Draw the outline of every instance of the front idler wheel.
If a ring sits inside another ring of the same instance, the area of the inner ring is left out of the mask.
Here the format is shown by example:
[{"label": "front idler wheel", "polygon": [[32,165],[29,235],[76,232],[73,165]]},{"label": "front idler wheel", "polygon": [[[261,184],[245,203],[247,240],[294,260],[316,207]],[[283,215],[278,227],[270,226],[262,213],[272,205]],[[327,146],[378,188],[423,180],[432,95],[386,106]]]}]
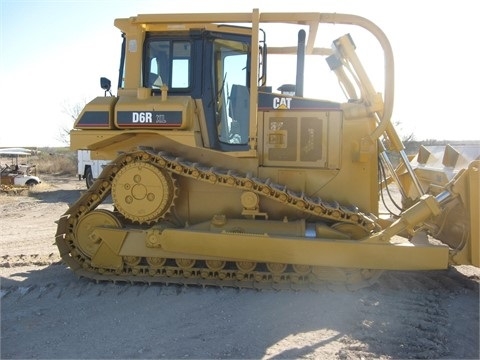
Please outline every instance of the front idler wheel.
[{"label": "front idler wheel", "polygon": [[91,259],[95,254],[100,246],[101,240],[95,233],[95,229],[98,227],[121,228],[121,223],[110,211],[99,209],[91,212],[80,218],[75,228],[75,232],[74,243],[82,253]]}]

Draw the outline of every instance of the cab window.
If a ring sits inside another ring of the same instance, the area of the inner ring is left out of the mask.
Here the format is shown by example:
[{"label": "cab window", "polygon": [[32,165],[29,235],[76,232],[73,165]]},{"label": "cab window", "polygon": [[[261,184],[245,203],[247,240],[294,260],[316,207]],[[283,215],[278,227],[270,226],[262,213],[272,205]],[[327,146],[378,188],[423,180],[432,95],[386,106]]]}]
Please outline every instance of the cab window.
[{"label": "cab window", "polygon": [[249,74],[248,70],[249,66],[248,62],[249,44],[238,41],[222,39],[216,39],[214,43],[214,68],[216,91],[216,109],[219,140],[224,143],[231,144],[248,144],[249,122],[249,99],[248,78]]},{"label": "cab window", "polygon": [[171,40],[163,40],[152,38],[146,40],[145,51],[144,76],[144,87],[146,87],[159,90],[164,84],[168,87],[169,91],[182,90],[190,88],[191,82],[191,45],[189,41]]}]

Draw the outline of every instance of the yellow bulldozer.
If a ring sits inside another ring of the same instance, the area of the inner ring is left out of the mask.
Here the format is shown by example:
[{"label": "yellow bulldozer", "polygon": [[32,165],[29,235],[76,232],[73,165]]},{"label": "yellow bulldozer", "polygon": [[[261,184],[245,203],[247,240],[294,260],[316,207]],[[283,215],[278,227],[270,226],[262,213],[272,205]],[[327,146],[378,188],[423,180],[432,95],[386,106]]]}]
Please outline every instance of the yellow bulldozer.
[{"label": "yellow bulldozer", "polygon": [[[342,284],[352,289],[374,283],[383,270],[422,270],[445,269],[454,264],[480,265],[479,196],[480,151],[475,147],[466,151],[448,145],[443,150],[422,148],[413,161],[409,158],[391,121],[394,87],[394,62],[391,46],[385,34],[373,22],[355,15],[323,13],[263,13],[256,9],[249,13],[213,14],[147,14],[114,20],[123,37],[117,95],[112,96],[110,79],[99,79],[105,94],[88,102],[70,132],[71,150],[90,150],[93,158],[111,160],[94,184],[59,218],[56,240],[62,259],[78,275],[98,280],[287,289],[315,288],[324,284]],[[358,56],[351,31],[327,42],[327,47],[317,46],[323,27],[335,24],[368,31],[383,50],[384,76],[382,93],[376,90]],[[318,67],[324,66],[345,95],[344,103],[304,96],[305,64],[312,59]],[[387,183],[398,187],[401,198],[400,213],[382,217],[379,199]],[[272,89],[268,70],[288,64],[283,57],[295,58],[294,81]],[[267,37],[280,36],[287,42],[284,46],[267,46]],[[398,166],[388,158],[393,152],[399,160]]]}]

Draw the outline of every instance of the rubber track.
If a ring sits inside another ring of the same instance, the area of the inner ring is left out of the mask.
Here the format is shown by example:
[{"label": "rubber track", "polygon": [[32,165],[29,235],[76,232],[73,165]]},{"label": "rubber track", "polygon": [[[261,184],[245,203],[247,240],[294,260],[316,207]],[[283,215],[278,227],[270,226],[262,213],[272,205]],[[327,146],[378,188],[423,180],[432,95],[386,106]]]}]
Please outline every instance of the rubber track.
[{"label": "rubber track", "polygon": [[[318,198],[311,198],[302,193],[293,192],[285,186],[273,182],[269,179],[261,179],[234,171],[205,166],[176,157],[168,153],[156,153],[143,149],[132,153],[119,155],[116,159],[106,166],[97,180],[67,211],[59,220],[56,235],[56,242],[63,260],[76,274],[99,281],[116,281],[197,285],[229,286],[241,288],[297,289],[316,288],[325,284],[326,280],[311,273],[303,275],[291,271],[280,274],[273,274],[267,270],[244,273],[236,269],[214,271],[204,267],[186,269],[168,265],[158,269],[154,269],[142,264],[132,267],[126,265],[119,271],[95,268],[90,265],[89,259],[76,249],[73,241],[76,224],[81,217],[93,210],[110,194],[112,181],[119,170],[127,164],[138,161],[152,164],[160,169],[164,169],[178,176],[182,176],[213,184],[232,187],[252,192],[322,219],[336,223],[341,222],[355,224],[370,232],[377,228],[375,221],[354,207],[344,207],[335,202],[326,202]],[[361,288],[375,282],[379,275],[380,271],[330,269],[324,268],[327,280],[331,271],[334,276],[333,286],[344,286],[351,289]]]}]

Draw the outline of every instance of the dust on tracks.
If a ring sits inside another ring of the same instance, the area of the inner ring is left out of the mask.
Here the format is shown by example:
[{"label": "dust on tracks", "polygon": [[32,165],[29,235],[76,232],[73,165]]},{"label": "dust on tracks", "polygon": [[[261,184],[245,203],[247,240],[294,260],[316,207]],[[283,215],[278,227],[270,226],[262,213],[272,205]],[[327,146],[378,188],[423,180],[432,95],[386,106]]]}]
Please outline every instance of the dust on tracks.
[{"label": "dust on tracks", "polygon": [[[375,284],[364,290],[375,294],[388,294],[396,292],[431,294],[441,296],[468,291],[479,292],[479,278],[476,274],[467,276],[453,268],[443,271],[410,272],[406,271],[386,271]],[[43,255],[39,254],[27,255],[5,255],[0,258],[0,268],[17,268],[32,267],[39,271],[44,271],[57,265],[75,280],[60,292],[64,294],[70,289],[82,288],[77,295],[90,294],[90,290],[96,293],[101,294],[105,292],[118,291],[117,295],[131,291],[138,292],[139,295],[149,287],[160,294],[164,288],[181,289],[212,288],[208,286],[182,285],[136,283],[121,281],[98,281],[78,277],[70,273],[57,253]],[[41,284],[49,281],[52,276],[47,276],[44,280],[40,274],[40,280],[30,285],[30,290],[39,289],[45,286],[49,288],[58,287],[65,287],[65,282],[61,279],[65,277],[65,272],[60,275],[52,277],[59,279],[59,284],[53,283]],[[9,293],[15,292],[15,284],[9,288]],[[329,291],[339,292],[342,290],[328,287]],[[320,292],[318,290],[304,290],[305,292]],[[350,291],[362,294],[362,290]],[[223,291],[220,286],[217,291]],[[23,296],[22,290],[19,295]],[[2,283],[2,288],[6,287]]]}]

